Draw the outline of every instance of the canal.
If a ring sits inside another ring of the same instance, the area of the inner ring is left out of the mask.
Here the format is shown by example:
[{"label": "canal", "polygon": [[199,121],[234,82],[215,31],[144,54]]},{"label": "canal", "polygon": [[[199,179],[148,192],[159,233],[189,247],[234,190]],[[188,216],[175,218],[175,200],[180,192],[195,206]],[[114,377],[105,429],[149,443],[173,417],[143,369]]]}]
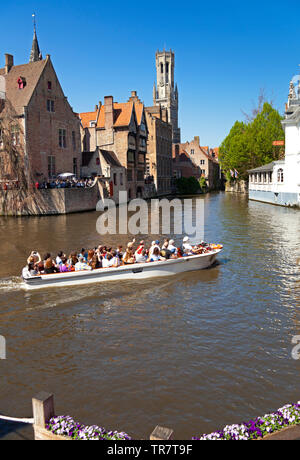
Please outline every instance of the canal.
[{"label": "canal", "polygon": [[[188,439],[233,423],[239,423],[274,410],[286,403],[300,401],[300,361],[292,358],[292,338],[300,334],[300,211],[249,201],[245,197],[222,193],[201,196],[205,206],[205,240],[224,243],[224,250],[217,265],[208,270],[189,273],[167,279],[123,282],[26,292],[20,288],[19,274],[31,250],[36,249],[42,253],[93,247],[103,240],[96,232],[97,213],[37,218],[0,218],[1,263],[0,268],[0,334],[6,338],[7,360],[0,360],[0,413],[17,417],[31,417],[31,398],[42,390],[55,393],[56,414],[68,414],[84,424],[97,424],[113,430],[125,431],[135,439],[146,438],[157,424],[175,429],[175,439]],[[32,429],[0,423],[0,439],[27,439],[32,437]],[[126,243],[130,237],[109,236],[106,240],[108,244]]]}]

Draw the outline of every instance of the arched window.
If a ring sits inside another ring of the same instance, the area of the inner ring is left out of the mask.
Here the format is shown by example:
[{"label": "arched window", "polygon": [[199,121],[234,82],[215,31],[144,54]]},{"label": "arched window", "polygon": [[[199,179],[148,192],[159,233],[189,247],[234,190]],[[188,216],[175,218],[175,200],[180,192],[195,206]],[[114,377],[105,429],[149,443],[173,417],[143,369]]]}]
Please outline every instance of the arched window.
[{"label": "arched window", "polygon": [[161,70],[162,75],[163,73],[163,64],[162,62],[160,66]]},{"label": "arched window", "polygon": [[284,181],[284,173],[282,168],[280,168],[279,170],[278,168],[277,176],[277,180],[279,183],[283,183]]}]

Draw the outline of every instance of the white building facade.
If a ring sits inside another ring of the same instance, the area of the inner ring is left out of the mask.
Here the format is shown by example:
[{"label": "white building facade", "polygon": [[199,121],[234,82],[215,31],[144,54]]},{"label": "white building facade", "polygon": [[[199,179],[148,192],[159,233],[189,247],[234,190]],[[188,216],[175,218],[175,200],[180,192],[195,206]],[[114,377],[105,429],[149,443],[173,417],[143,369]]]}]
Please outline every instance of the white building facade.
[{"label": "white building facade", "polygon": [[249,171],[249,199],[259,201],[285,206],[296,206],[300,207],[300,85],[298,84],[297,94],[293,83],[291,81],[288,102],[286,108],[285,118],[282,123],[285,131],[285,159],[281,161],[275,161],[269,164]]}]

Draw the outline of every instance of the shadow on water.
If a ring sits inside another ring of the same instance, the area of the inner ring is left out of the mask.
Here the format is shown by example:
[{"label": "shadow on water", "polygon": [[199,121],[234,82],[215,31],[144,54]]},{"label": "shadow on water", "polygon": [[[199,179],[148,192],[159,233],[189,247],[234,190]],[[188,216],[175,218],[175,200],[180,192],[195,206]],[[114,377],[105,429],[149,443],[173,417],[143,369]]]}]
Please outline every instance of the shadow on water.
[{"label": "shadow on water", "polygon": [[4,439],[10,435],[10,439],[29,440],[33,438],[32,430],[32,426],[30,425],[21,423],[4,421],[5,420],[0,420],[0,439]]}]

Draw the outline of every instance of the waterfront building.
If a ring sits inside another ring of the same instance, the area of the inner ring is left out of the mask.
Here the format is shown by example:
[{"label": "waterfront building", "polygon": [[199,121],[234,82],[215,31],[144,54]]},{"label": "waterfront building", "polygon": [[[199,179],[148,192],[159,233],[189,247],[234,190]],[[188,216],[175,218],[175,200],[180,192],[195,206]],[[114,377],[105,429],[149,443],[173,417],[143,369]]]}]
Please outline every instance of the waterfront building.
[{"label": "waterfront building", "polygon": [[175,55],[172,50],[168,51],[156,51],[156,73],[157,77],[156,84],[154,82],[153,93],[153,105],[159,105],[163,108],[167,109],[168,122],[172,124],[172,135],[173,143],[181,143],[181,138],[180,129],[178,126],[178,100],[179,102],[177,84],[175,85],[174,75],[175,67]]},{"label": "waterfront building", "polygon": [[98,148],[97,146],[93,152],[82,152],[82,177],[98,177],[101,185],[103,198],[108,198],[112,199],[117,203],[119,203],[119,193],[122,191],[126,191],[126,183],[125,179],[126,175],[126,169],[122,166],[114,152]]},{"label": "waterfront building", "polygon": [[[174,145],[173,148],[173,165],[176,177],[189,177],[188,174],[192,175],[198,179],[205,177],[208,188],[214,189],[219,187],[220,179],[220,168],[219,163],[215,157],[214,151],[208,147],[200,147],[200,140],[199,136],[195,136],[192,141]],[[178,153],[182,154],[181,159],[177,159]],[[185,157],[188,156],[190,161]]]},{"label": "waterfront building", "polygon": [[15,66],[13,55],[5,54],[5,67],[0,69],[0,181],[7,183],[34,183],[48,181],[59,173],[69,172],[80,176],[81,145],[80,138],[80,122],[78,117],[73,111],[64,94],[49,55],[44,60],[41,54],[35,29],[29,63]]},{"label": "waterfront building", "polygon": [[[127,190],[129,199],[145,196],[145,177],[148,131],[144,106],[137,96],[136,91],[132,91],[131,96],[127,102],[123,103],[114,102],[113,96],[106,96],[104,99],[104,104],[100,103],[95,108],[93,112],[80,113],[80,117],[82,126],[82,144],[83,152],[95,153],[90,157],[101,164],[101,155],[97,161],[97,152],[106,151],[112,152],[119,165],[124,168],[123,185],[120,184],[121,176],[117,174],[117,180],[116,187],[123,187]],[[118,174],[122,174],[120,170]],[[110,180],[114,179],[110,176]]]},{"label": "waterfront building", "polygon": [[193,161],[187,152],[183,149],[181,144],[173,144],[173,177],[176,179],[194,177],[199,179],[201,177],[200,168]]},{"label": "waterfront building", "polygon": [[299,84],[297,93],[293,83],[291,81],[288,102],[286,105],[285,118],[282,122],[285,132],[285,157],[283,160],[275,161],[255,169],[249,170],[249,199],[259,201],[286,206],[300,206],[300,86]]},{"label": "waterfront building", "polygon": [[148,181],[153,181],[155,188],[155,194],[160,196],[170,194],[172,191],[173,180],[172,147],[172,126],[168,121],[168,113],[166,109],[159,106],[147,107],[145,108],[147,124],[149,132],[147,146],[146,173]]}]

